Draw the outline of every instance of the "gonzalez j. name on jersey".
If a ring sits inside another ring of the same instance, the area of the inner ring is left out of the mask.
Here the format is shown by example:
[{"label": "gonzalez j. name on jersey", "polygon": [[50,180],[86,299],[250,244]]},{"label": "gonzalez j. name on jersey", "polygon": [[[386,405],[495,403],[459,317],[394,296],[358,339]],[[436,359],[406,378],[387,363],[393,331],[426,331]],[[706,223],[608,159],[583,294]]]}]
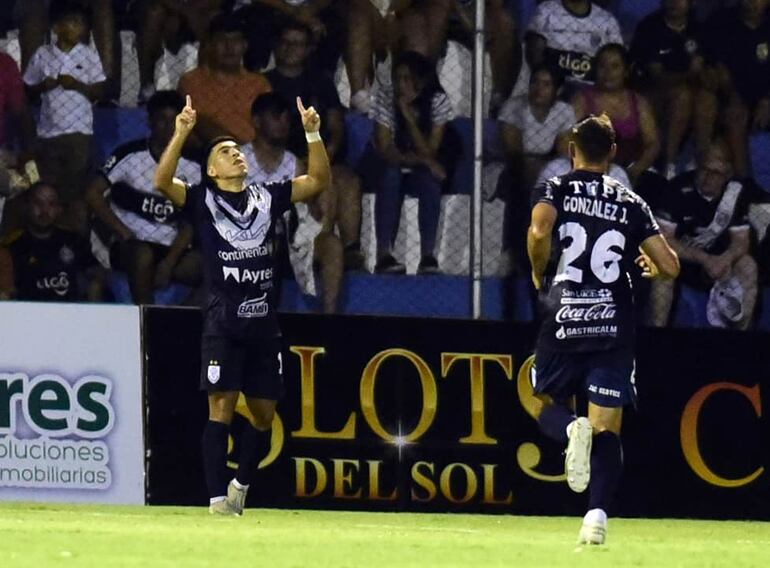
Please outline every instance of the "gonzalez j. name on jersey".
[{"label": "gonzalez j. name on jersey", "polygon": [[649,237],[659,234],[659,228],[648,206],[640,197],[611,177],[592,172],[578,170],[565,175],[552,178],[538,185],[533,194],[533,206],[544,201],[557,209],[557,219],[554,228],[552,252],[540,297],[543,319],[538,340],[540,347],[557,351],[597,351],[632,345],[634,333],[634,313],[630,274],[641,243]]},{"label": "gonzalez j. name on jersey", "polygon": [[276,220],[290,207],[291,185],[290,181],[260,185],[250,184],[240,193],[224,192],[213,186],[195,186],[188,189],[185,207],[199,235],[203,257],[204,277],[207,293],[205,310],[204,335],[218,335],[239,336],[256,333],[270,335],[278,335],[275,307],[273,243]]}]

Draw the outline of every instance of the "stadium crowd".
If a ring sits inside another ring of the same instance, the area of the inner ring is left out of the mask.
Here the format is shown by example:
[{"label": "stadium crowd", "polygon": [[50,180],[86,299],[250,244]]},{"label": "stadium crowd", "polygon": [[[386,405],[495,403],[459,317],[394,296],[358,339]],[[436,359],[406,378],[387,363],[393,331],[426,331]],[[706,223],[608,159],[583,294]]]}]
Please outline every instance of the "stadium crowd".
[{"label": "stadium crowd", "polygon": [[[195,237],[185,219],[151,184],[155,164],[173,131],[174,118],[189,94],[200,118],[176,175],[192,184],[200,181],[199,151],[216,135],[232,135],[244,146],[252,182],[284,180],[304,171],[307,154],[302,127],[292,105],[297,95],[320,112],[333,172],[333,187],[310,205],[300,204],[286,218],[273,251],[304,293],[318,296],[324,312],[338,311],[345,274],[363,270],[383,274],[458,274],[449,267],[467,251],[469,227],[458,220],[451,196],[469,194],[472,184],[463,163],[471,143],[461,124],[471,116],[470,91],[474,1],[462,0],[15,0],[0,16],[0,298],[28,300],[119,299],[114,275],[123,273],[130,299],[136,303],[195,301],[194,296],[159,290],[196,289],[201,277]],[[682,284],[708,294],[707,319],[712,326],[750,329],[769,273],[770,175],[770,0],[543,0],[486,0],[485,199],[501,222],[485,218],[485,231],[495,233],[484,253],[499,259],[486,276],[528,275],[524,235],[529,219],[529,196],[538,179],[568,171],[567,146],[572,124],[590,114],[609,114],[617,134],[616,176],[648,200],[683,262]],[[662,327],[671,323],[679,284],[658,284],[649,291],[646,323]],[[143,124],[111,137],[109,148],[99,135],[98,112],[115,112],[138,108],[128,117]],[[404,239],[408,224],[416,239]]]}]

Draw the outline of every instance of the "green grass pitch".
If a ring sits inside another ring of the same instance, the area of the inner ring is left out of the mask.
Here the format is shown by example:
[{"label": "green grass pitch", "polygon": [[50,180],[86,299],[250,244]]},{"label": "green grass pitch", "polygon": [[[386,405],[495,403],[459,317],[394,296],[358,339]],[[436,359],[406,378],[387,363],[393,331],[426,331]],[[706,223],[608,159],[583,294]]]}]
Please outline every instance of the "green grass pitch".
[{"label": "green grass pitch", "polygon": [[600,547],[576,547],[575,541],[581,520],[577,518],[371,513],[250,509],[242,518],[214,518],[203,508],[46,505],[18,503],[0,503],[0,567],[104,567],[115,566],[157,567],[325,567],[419,567],[492,566],[552,568],[562,567],[737,567],[770,565],[770,523],[669,520],[610,519],[607,545]]}]

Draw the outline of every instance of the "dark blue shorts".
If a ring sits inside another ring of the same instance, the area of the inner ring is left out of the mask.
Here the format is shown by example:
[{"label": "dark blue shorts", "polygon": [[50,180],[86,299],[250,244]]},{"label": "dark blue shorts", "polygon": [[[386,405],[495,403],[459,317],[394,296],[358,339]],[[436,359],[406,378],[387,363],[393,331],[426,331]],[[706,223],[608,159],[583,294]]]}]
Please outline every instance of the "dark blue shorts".
[{"label": "dark blue shorts", "polygon": [[550,395],[557,403],[565,403],[573,396],[582,392],[586,393],[590,402],[603,407],[619,407],[636,403],[635,375],[635,362],[632,350],[627,347],[605,351],[581,353],[567,353],[540,349],[536,350],[535,363],[531,377],[535,393]]},{"label": "dark blue shorts", "polygon": [[204,335],[202,339],[201,372],[200,383],[201,389],[211,392],[241,391],[246,397],[261,398],[271,400],[280,400],[284,394],[283,375],[281,353],[282,341],[280,337],[270,337],[255,341],[245,342],[222,336]]}]

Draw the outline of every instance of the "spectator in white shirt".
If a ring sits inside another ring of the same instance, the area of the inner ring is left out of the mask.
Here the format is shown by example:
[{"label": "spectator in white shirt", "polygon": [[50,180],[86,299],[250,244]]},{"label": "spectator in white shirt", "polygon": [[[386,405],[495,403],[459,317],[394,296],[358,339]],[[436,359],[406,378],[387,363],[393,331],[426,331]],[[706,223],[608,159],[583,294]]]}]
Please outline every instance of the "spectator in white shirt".
[{"label": "spectator in white shirt", "polygon": [[556,155],[567,156],[569,132],[576,121],[572,106],[556,99],[564,80],[557,67],[544,64],[534,68],[530,76],[529,91],[527,95],[511,98],[503,105],[498,116],[500,123],[500,139],[507,163],[507,167],[500,179],[498,187],[506,202],[504,221],[505,248],[511,252],[514,267],[526,267],[527,261],[525,245],[529,216],[530,190],[534,187],[536,178],[548,160]]},{"label": "spectator in white shirt", "polygon": [[539,4],[526,32],[526,54],[528,62],[532,67],[547,62],[559,67],[569,83],[592,83],[594,75],[594,58],[600,48],[609,43],[623,43],[619,22],[611,13],[588,0],[548,0]]},{"label": "spectator in white shirt", "polygon": [[569,104],[557,99],[563,80],[558,70],[554,66],[542,65],[532,71],[529,86],[529,93],[525,96],[510,98],[502,107],[499,114],[501,142],[508,161],[517,176],[523,178],[523,185],[528,188],[533,186],[535,178],[546,162],[556,153],[566,156],[569,131],[576,121],[574,110]]},{"label": "spectator in white shirt", "polygon": [[106,79],[98,53],[83,42],[88,36],[88,25],[85,11],[79,4],[66,4],[57,12],[53,27],[57,43],[42,46],[35,52],[24,74],[24,80],[31,92],[41,97],[41,109],[37,132],[40,140],[39,166],[42,179],[61,188],[61,196],[65,209],[61,222],[78,232],[85,232],[87,223],[87,209],[84,201],[85,177],[89,164],[91,140],[93,132],[93,102],[101,96]]}]

